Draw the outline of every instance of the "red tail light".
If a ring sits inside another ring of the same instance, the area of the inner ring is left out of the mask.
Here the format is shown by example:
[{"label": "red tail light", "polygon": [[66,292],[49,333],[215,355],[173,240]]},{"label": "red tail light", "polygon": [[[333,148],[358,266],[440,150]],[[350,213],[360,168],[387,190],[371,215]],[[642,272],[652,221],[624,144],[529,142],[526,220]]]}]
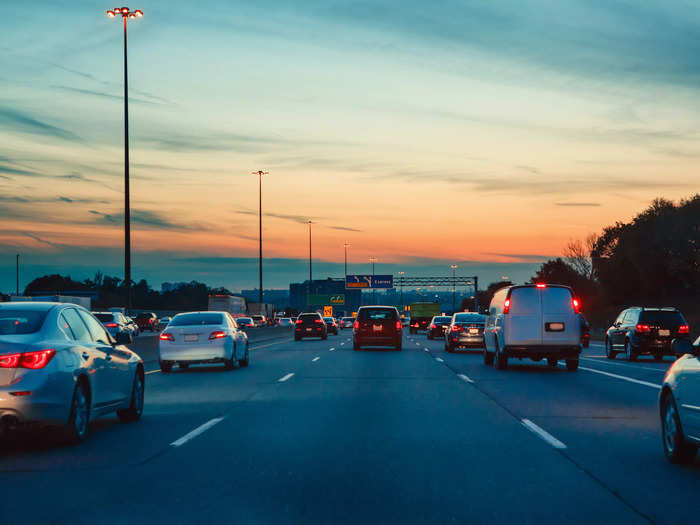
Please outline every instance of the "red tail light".
[{"label": "red tail light", "polygon": [[298,319],[296,322],[297,325],[304,323],[303,322],[302,320]]},{"label": "red tail light", "polygon": [[430,329],[434,329],[438,327],[433,323],[433,324],[430,325]]},{"label": "red tail light", "polygon": [[174,336],[170,333],[162,332],[159,337],[160,340],[164,340],[175,341]]},{"label": "red tail light", "polygon": [[221,331],[215,331],[210,334],[209,339],[209,340],[213,340],[223,338],[224,338],[228,335],[225,332]]},{"label": "red tail light", "polygon": [[396,324],[396,329],[397,331],[402,329],[402,326],[401,321],[397,321]]},{"label": "red tail light", "polygon": [[108,328],[114,328],[118,327],[118,324],[116,323],[108,323],[104,325],[104,326]]},{"label": "red tail light", "polygon": [[577,298],[573,298],[572,301],[572,305],[575,312],[576,314],[580,313],[580,302]]},{"label": "red tail light", "polygon": [[689,326],[690,325],[680,325],[678,329],[678,334],[688,334],[690,333]]},{"label": "red tail light", "polygon": [[536,286],[537,288],[542,289],[546,288],[548,286],[544,283],[537,283]]},{"label": "red tail light", "polygon": [[636,327],[636,331],[639,333],[650,333],[651,331],[651,329],[649,325],[641,324],[637,324]]},{"label": "red tail light", "polygon": [[509,298],[505,300],[504,304],[504,308],[503,313],[508,315],[511,303],[511,302]]},{"label": "red tail light", "polygon": [[460,325],[453,325],[452,328],[452,332],[459,332],[463,330],[462,326]]},{"label": "red tail light", "polygon": [[323,322],[323,321],[319,319],[315,319],[314,322],[318,324],[324,323]]},{"label": "red tail light", "polygon": [[44,350],[0,356],[0,368],[17,368],[40,369],[47,365],[55,355],[55,350],[51,349],[44,349]]},{"label": "red tail light", "polygon": [[353,328],[356,330],[359,329],[359,321],[355,321],[353,324]]}]

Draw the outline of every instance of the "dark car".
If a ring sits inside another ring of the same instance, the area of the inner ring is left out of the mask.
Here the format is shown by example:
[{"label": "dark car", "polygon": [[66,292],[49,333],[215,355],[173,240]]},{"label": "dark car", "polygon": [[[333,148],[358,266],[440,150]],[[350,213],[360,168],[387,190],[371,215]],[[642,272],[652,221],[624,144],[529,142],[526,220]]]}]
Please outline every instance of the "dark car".
[{"label": "dark car", "polygon": [[149,312],[139,313],[135,318],[135,321],[141,331],[148,330],[152,332],[158,330],[158,319],[155,313]]},{"label": "dark car", "polygon": [[323,319],[319,313],[302,313],[297,319],[295,326],[295,341],[299,341],[306,337],[319,337],[324,340],[327,339],[327,326]]},{"label": "dark car", "polygon": [[427,330],[427,339],[436,339],[434,338],[442,339],[451,321],[451,316],[436,316],[432,318],[432,319],[426,330]]},{"label": "dark car", "polygon": [[335,335],[338,335],[338,325],[336,321],[333,317],[325,317],[323,318],[327,326],[327,331]]},{"label": "dark car", "polygon": [[484,339],[484,329],[486,321],[486,316],[481,314],[464,312],[454,314],[445,334],[445,350],[450,353],[459,347],[468,348],[482,348],[485,346]]},{"label": "dark car", "polygon": [[237,325],[239,329],[244,330],[252,328],[256,325],[255,324],[252,318],[248,317],[239,317],[235,319]]},{"label": "dark car", "polygon": [[128,343],[133,343],[133,330],[130,325],[130,321],[122,314],[118,312],[91,312],[96,317],[115,340],[122,341]]},{"label": "dark car", "polygon": [[398,311],[395,307],[389,306],[366,306],[359,309],[353,328],[353,346],[354,350],[359,350],[364,346],[391,346],[400,351],[402,348],[402,322]]},{"label": "dark car", "polygon": [[677,308],[661,308],[631,307],[622,311],[612,326],[607,330],[605,339],[606,355],[609,359],[614,359],[618,353],[623,353],[628,361],[632,361],[642,354],[652,354],[656,360],[661,360],[664,355],[676,355],[671,342],[675,339],[683,339],[690,340],[690,328],[685,318]]}]

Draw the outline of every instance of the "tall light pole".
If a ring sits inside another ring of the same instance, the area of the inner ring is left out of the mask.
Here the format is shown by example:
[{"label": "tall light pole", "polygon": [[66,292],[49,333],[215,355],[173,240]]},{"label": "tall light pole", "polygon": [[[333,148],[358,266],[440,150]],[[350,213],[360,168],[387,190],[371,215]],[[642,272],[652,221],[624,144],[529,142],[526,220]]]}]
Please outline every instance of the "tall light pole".
[{"label": "tall light pole", "polygon": [[257,174],[259,177],[259,302],[262,306],[263,300],[263,280],[262,257],[262,195],[261,190],[262,180],[262,176],[269,173],[258,169],[258,171],[252,172],[252,174]]},{"label": "tall light pole", "polygon": [[402,314],[404,312],[403,295],[403,277],[405,273],[404,271],[399,271],[398,273],[400,277],[400,296],[401,310]]},{"label": "tall light pole", "polygon": [[452,301],[453,311],[452,309],[453,315],[456,311],[456,277],[455,272],[458,266],[454,264],[450,266],[452,270],[453,283],[452,292]]},{"label": "tall light pole", "polygon": [[312,238],[311,229],[312,221],[308,219],[309,242],[309,295],[311,295],[313,291],[312,278]]},{"label": "tall light pole", "polygon": [[[374,285],[375,267],[375,263],[377,262],[377,258],[375,257],[370,257],[369,260],[372,266],[372,285]],[[376,303],[376,290],[373,286],[372,290],[373,298],[372,296],[373,302],[375,305]]]},{"label": "tall light pole", "polygon": [[122,7],[106,11],[107,17],[114,18],[121,16],[123,20],[124,40],[124,136],[125,177],[124,179],[125,201],[124,226],[125,230],[124,253],[125,257],[124,268],[125,275],[124,279],[127,287],[127,309],[131,311],[132,301],[131,278],[131,252],[130,217],[130,197],[129,174],[129,147],[128,124],[128,82],[127,59],[127,19],[141,18],[144,13],[140,10],[131,11],[126,7]]},{"label": "tall light pole", "polygon": [[347,257],[348,249],[351,245],[347,240],[344,244],[344,255],[345,253],[344,266],[345,275],[344,279],[346,280],[346,276],[348,275],[347,270]]}]

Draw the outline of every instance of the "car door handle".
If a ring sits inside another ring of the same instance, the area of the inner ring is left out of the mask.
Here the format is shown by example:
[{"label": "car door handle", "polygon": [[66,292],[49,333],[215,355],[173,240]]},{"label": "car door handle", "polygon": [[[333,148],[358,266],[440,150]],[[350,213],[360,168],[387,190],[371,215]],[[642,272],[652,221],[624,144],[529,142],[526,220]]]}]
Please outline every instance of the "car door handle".
[{"label": "car door handle", "polygon": [[88,360],[89,358],[89,354],[87,352],[83,352],[82,354],[82,358],[85,360]]}]

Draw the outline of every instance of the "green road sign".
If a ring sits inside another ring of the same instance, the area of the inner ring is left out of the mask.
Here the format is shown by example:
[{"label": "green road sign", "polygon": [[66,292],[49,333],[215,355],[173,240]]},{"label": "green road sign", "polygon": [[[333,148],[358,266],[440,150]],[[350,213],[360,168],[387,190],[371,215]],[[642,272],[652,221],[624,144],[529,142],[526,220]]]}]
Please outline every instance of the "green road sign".
[{"label": "green road sign", "polygon": [[316,305],[320,306],[331,305],[345,305],[345,294],[314,294],[308,295],[307,304],[310,306]]}]

